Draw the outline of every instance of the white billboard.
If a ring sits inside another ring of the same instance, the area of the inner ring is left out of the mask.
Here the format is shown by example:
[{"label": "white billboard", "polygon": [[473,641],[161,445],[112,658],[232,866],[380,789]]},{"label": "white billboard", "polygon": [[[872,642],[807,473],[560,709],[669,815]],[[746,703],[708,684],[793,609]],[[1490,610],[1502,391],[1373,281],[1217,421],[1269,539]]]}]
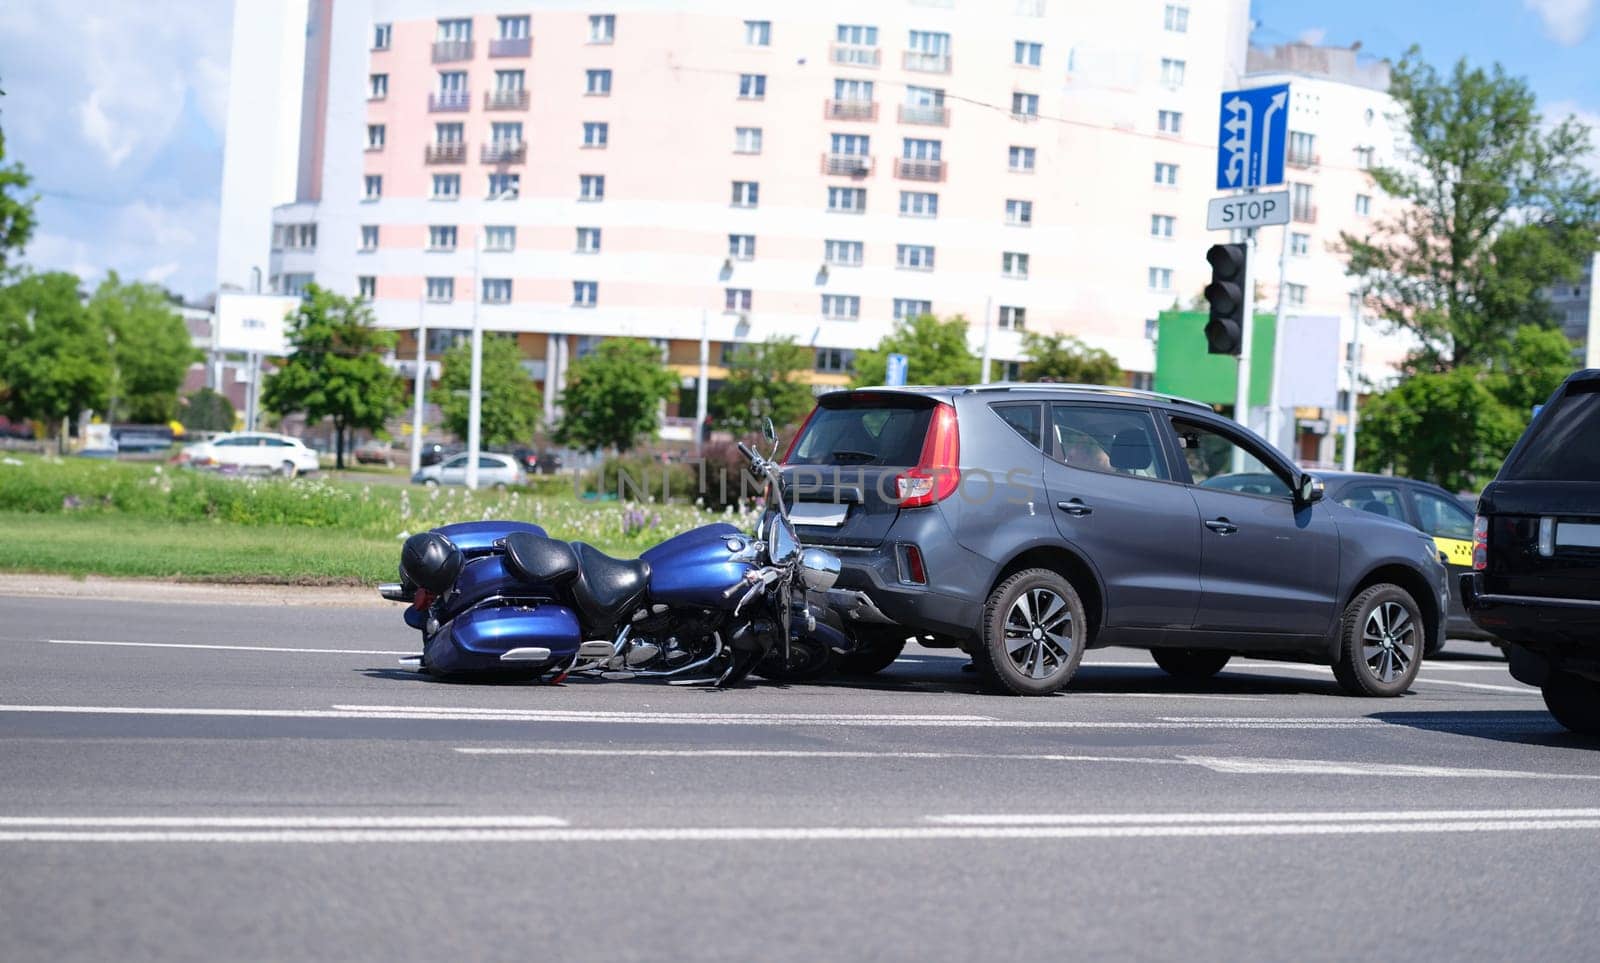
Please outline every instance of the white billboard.
[{"label": "white billboard", "polygon": [[214,333],[214,348],[221,351],[240,352],[258,352],[268,356],[283,356],[289,352],[285,339],[286,320],[302,301],[297,296],[252,294],[233,292],[220,292],[217,299]]},{"label": "white billboard", "polygon": [[1291,316],[1284,319],[1284,342],[1278,353],[1281,366],[1278,376],[1279,404],[1286,407],[1314,407],[1331,408],[1337,404],[1339,372],[1343,355],[1339,318],[1323,316]]}]

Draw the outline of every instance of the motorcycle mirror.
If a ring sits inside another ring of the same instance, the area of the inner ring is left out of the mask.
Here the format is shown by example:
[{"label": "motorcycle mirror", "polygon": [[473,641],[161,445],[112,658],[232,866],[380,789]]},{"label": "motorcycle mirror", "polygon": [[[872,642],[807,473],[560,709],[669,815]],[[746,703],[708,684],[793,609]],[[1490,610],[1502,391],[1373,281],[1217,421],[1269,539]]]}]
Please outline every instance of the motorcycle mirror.
[{"label": "motorcycle mirror", "polygon": [[764,418],[762,430],[764,439],[771,444],[776,444],[776,433],[771,417]]}]

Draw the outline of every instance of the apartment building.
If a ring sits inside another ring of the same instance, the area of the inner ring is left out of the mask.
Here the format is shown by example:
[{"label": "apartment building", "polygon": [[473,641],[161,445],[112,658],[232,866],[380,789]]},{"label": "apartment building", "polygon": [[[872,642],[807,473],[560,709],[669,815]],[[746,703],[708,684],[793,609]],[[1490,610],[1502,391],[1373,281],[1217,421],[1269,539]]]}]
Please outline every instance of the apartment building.
[{"label": "apartment building", "polygon": [[1576,367],[1591,368],[1600,367],[1600,300],[1595,297],[1594,280],[1600,273],[1600,251],[1588,259],[1579,275],[1572,279],[1548,287],[1542,292],[1551,305],[1553,317],[1565,335],[1574,342],[1574,363]]}]

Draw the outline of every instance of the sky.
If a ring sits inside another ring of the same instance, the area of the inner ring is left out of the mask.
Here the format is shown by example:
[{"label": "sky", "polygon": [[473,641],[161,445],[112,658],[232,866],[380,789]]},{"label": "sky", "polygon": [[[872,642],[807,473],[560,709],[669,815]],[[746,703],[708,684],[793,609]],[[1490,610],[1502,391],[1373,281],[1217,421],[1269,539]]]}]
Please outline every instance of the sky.
[{"label": "sky", "polygon": [[[215,287],[215,251],[229,57],[232,0],[2,0],[0,15],[0,126],[6,133],[7,162],[21,161],[35,177],[40,227],[24,258],[36,268],[73,270],[91,284],[113,269],[125,279],[150,280],[197,299]],[[1511,73],[1528,77],[1547,115],[1573,113],[1600,128],[1600,0],[1252,0],[1256,43],[1306,42],[1347,45],[1360,41],[1363,51],[1393,60],[1417,43],[1427,59],[1442,67],[1463,56],[1476,64],[1503,63]],[[1196,8],[1213,0],[1188,0]]]}]

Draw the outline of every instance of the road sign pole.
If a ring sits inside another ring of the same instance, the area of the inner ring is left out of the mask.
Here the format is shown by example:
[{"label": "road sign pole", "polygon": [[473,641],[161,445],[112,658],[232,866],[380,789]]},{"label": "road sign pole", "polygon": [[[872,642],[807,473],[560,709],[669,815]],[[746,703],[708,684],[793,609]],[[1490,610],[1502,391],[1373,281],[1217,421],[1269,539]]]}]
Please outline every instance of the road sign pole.
[{"label": "road sign pole", "polygon": [[1281,407],[1280,386],[1280,372],[1283,347],[1285,341],[1284,312],[1287,285],[1286,278],[1288,260],[1290,228],[1284,225],[1278,269],[1278,292],[1276,302],[1274,333],[1267,428],[1269,442],[1293,458],[1293,453],[1280,445],[1282,432],[1283,414]]},{"label": "road sign pole", "polygon": [[[1257,242],[1257,230],[1249,227],[1246,231],[1246,259],[1243,296],[1245,307],[1242,321],[1240,350],[1238,356],[1235,408],[1234,418],[1240,424],[1249,428],[1249,401],[1251,369],[1251,351],[1256,304],[1255,289]],[[1235,445],[1231,470],[1236,473],[1243,471],[1244,450]]]}]

